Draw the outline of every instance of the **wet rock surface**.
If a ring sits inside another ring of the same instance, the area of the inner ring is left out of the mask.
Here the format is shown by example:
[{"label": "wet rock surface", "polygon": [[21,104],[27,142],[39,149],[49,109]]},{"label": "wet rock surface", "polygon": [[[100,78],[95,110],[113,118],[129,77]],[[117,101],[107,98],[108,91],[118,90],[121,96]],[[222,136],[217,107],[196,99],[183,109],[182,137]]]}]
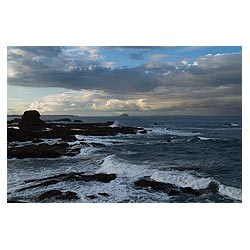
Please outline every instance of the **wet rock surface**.
[{"label": "wet rock surface", "polygon": [[184,194],[195,196],[200,196],[206,194],[208,194],[217,195],[219,190],[219,184],[213,181],[210,182],[207,188],[197,190],[190,187],[179,187],[175,185],[168,183],[155,181],[148,176],[144,176],[146,177],[140,179],[134,183],[137,188],[141,188],[148,189],[152,191],[161,192],[167,193],[168,195],[173,196],[177,195]]},{"label": "wet rock surface", "polygon": [[48,201],[61,200],[65,201],[78,200],[79,198],[77,194],[77,193],[70,191],[65,191],[65,192],[58,190],[52,190],[45,192],[40,195],[36,198],[36,201],[40,202],[43,201]]},{"label": "wet rock surface", "polygon": [[24,191],[28,189],[32,189],[34,188],[48,186],[56,184],[60,182],[67,181],[84,181],[82,182],[96,181],[100,182],[107,183],[117,178],[116,174],[99,173],[95,174],[85,174],[85,172],[70,172],[68,173],[62,174],[39,179],[33,179],[27,180],[23,183],[25,184],[30,183],[38,183],[39,184],[35,184],[24,187],[18,190],[18,192]]},{"label": "wet rock surface", "polygon": [[[56,185],[65,182],[78,182],[78,185],[84,185],[84,182],[89,182],[94,181],[102,183],[108,183],[117,178],[116,174],[98,173],[91,174],[87,174],[84,172],[68,172],[70,173],[65,173],[57,175],[49,176],[44,178],[34,179],[30,179],[23,182],[23,187],[15,191],[16,197],[9,198],[7,202],[10,203],[38,202],[50,202],[62,200],[63,201],[69,201],[76,200],[80,199],[77,193],[75,192],[60,190],[58,190]],[[29,198],[25,198],[27,190],[37,191],[44,188],[53,188],[48,191],[44,191],[44,192]],[[99,197],[109,197],[110,195],[104,192],[100,192],[97,194],[90,194],[85,196],[89,199],[95,199]]]},{"label": "wet rock surface", "polygon": [[[35,110],[24,111],[24,113],[19,123],[16,127],[9,126],[7,136],[8,142],[25,142],[29,141],[33,144],[26,146],[20,146],[12,144],[8,146],[8,158],[13,158],[15,157],[19,159],[30,158],[55,158],[63,156],[70,156],[72,157],[80,153],[80,149],[82,146],[91,147],[107,147],[103,144],[94,142],[88,143],[81,141],[79,142],[80,147],[76,148],[72,148],[71,144],[67,143],[78,142],[76,135],[95,136],[113,136],[119,134],[126,134],[147,133],[147,131],[142,128],[130,127],[110,127],[115,122],[109,121],[105,123],[84,123],[80,120],[76,120],[72,123],[70,119],[66,118],[57,120],[56,122],[45,122],[40,119],[40,113]],[[58,143],[51,145],[42,141],[46,139],[59,139]],[[20,120],[13,120],[13,122],[19,121]],[[64,123],[57,123],[62,122]]]},{"label": "wet rock surface", "polygon": [[8,148],[7,152],[8,158],[15,158],[15,157],[19,159],[30,158],[55,158],[60,157],[64,155],[70,156],[74,156],[78,154],[80,151],[80,149],[77,150],[77,152],[72,152],[74,151],[70,150],[69,145],[66,143],[55,144],[51,145],[44,143],[37,145],[31,145],[20,147],[14,147]]}]

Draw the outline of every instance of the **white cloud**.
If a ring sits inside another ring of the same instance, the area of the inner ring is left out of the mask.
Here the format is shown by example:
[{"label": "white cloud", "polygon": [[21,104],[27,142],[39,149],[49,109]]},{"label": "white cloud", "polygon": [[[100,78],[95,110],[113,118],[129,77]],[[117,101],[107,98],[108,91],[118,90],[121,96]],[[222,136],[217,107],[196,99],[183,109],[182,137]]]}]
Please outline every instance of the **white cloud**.
[{"label": "white cloud", "polygon": [[151,55],[150,59],[153,61],[160,61],[164,59],[167,55],[165,54],[155,54]]},{"label": "white cloud", "polygon": [[96,110],[109,111],[135,111],[142,110],[140,111],[150,110],[153,108],[147,104],[145,99],[124,100],[117,99],[110,99],[103,103],[101,102],[97,103],[93,103],[92,108]]}]

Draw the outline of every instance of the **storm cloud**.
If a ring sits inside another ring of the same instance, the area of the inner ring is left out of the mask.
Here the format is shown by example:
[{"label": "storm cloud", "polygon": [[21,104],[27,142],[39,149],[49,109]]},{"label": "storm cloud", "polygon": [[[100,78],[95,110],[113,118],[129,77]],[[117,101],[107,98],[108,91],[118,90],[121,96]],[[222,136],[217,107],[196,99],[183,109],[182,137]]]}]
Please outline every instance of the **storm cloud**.
[{"label": "storm cloud", "polygon": [[[136,61],[142,61],[142,63],[132,66],[124,66],[114,67],[115,63],[107,60],[100,52],[98,47],[93,48],[89,47],[8,47],[8,84],[15,86],[42,87],[47,88],[54,87],[77,91],[87,90],[90,91],[101,91],[106,94],[95,101],[91,100],[84,107],[88,107],[97,110],[111,110],[118,106],[120,110],[132,109],[133,110],[143,110],[180,109],[184,107],[190,107],[202,109],[206,108],[211,110],[216,108],[214,103],[217,103],[217,107],[232,104],[239,113],[241,109],[242,60],[241,53],[208,54],[196,58],[170,61],[162,60],[166,57],[156,54],[151,56],[152,60],[144,62],[143,57],[146,49],[152,49],[144,46],[139,48],[144,51],[138,52],[138,47],[129,47],[137,51],[130,53],[130,58]],[[110,100],[106,100],[108,95]],[[110,49],[119,47],[110,47]]]}]

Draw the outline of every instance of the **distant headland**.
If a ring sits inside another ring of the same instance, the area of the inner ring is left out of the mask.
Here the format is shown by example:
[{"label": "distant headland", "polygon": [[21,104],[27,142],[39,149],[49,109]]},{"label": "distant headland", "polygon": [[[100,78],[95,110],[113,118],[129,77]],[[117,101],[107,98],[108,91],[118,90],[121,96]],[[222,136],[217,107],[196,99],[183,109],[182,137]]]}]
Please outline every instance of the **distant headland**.
[{"label": "distant headland", "polygon": [[125,113],[123,114],[122,114],[118,117],[122,118],[126,118],[130,116],[129,115]]}]

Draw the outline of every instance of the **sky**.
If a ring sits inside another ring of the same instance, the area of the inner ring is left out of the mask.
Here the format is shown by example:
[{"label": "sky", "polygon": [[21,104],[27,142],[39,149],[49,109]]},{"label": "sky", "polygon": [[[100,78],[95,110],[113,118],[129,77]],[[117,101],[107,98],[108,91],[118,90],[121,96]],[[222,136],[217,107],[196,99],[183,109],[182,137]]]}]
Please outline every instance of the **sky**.
[{"label": "sky", "polygon": [[167,47],[153,46],[100,46],[96,47],[76,46],[30,46],[16,47],[10,46],[8,52],[8,114],[22,114],[25,110],[36,109],[43,115],[50,114],[89,116],[103,116],[118,115],[125,113],[132,115],[241,115],[242,105],[242,47],[232,46],[171,46]]}]

